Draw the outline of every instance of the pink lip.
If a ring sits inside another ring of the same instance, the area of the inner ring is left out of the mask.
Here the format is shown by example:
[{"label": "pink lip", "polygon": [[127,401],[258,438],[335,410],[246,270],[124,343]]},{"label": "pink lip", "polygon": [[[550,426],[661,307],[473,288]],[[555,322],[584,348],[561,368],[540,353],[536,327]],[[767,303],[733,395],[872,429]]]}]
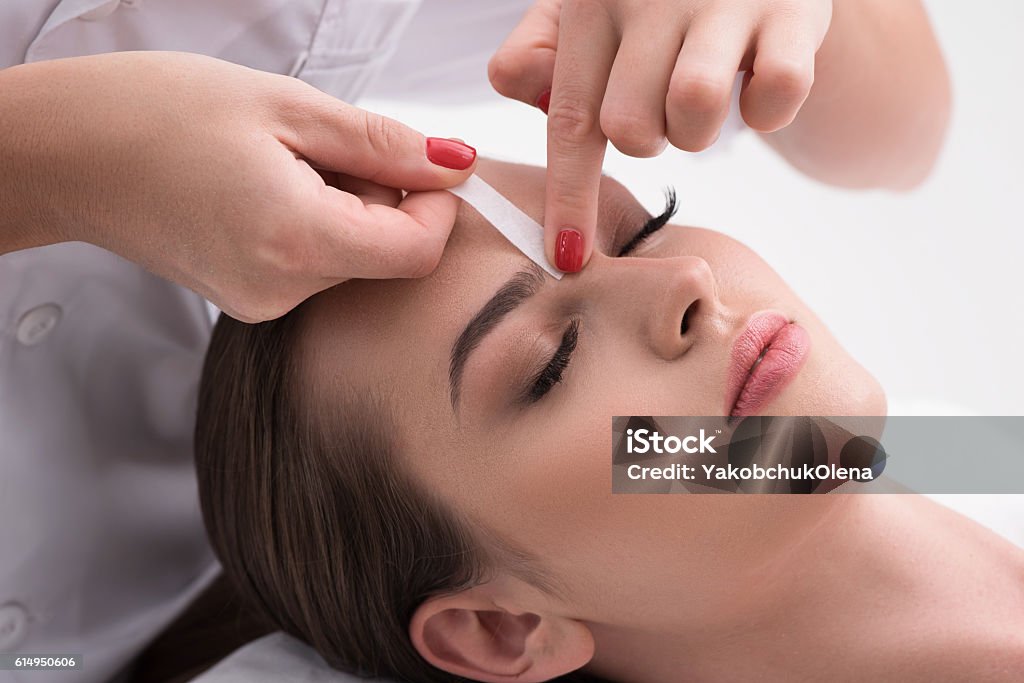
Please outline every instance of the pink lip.
[{"label": "pink lip", "polygon": [[[725,412],[732,417],[751,415],[775,397],[798,373],[810,351],[811,340],[807,331],[778,312],[764,312],[755,315],[734,343],[728,377],[729,387]],[[764,355],[761,361],[756,363],[763,350]]]}]

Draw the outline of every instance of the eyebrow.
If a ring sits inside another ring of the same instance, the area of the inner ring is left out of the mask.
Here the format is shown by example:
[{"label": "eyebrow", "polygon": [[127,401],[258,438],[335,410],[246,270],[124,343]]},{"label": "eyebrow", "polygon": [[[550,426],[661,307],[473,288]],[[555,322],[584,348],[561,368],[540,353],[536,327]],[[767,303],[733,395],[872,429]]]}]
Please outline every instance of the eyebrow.
[{"label": "eyebrow", "polygon": [[483,340],[503,319],[537,292],[545,280],[543,270],[534,263],[530,263],[528,269],[516,273],[489,299],[467,324],[453,345],[450,357],[449,374],[449,388],[453,410],[457,409],[461,391],[461,382],[466,364],[470,356]]}]

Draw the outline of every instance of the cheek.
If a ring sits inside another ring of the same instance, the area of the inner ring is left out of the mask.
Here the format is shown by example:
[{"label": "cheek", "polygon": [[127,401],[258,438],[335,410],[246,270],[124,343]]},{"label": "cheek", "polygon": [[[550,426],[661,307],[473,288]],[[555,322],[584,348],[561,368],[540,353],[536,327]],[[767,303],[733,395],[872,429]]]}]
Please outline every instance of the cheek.
[{"label": "cheek", "polygon": [[[473,467],[462,472],[461,480],[474,482],[473,488],[454,491],[459,507],[486,528],[493,530],[532,553],[552,562],[568,573],[572,566],[588,555],[583,549],[595,526],[607,510],[611,494],[611,421],[606,392],[588,393],[588,399],[566,391],[557,409],[550,405],[523,418],[513,431],[480,436],[468,450],[477,453],[489,452],[489,456],[475,458]],[[452,490],[453,481],[439,482],[442,490]]]},{"label": "cheek", "polygon": [[776,271],[753,251],[741,243],[720,233],[702,229],[685,229],[682,241],[688,252],[705,259],[713,271],[717,287],[716,292],[722,304],[740,311],[754,311],[776,305],[791,307],[795,296]]},{"label": "cheek", "polygon": [[578,390],[574,392],[572,410],[579,420],[595,421],[610,442],[611,417],[618,415],[713,415],[719,413],[718,402],[724,389],[721,379],[722,360],[713,349],[701,349],[670,364],[656,357],[643,341],[627,330],[618,329],[598,334],[581,359],[584,368]]},{"label": "cheek", "polygon": [[[572,604],[576,618],[601,619],[607,610],[618,611],[617,602],[634,582],[642,584],[649,565],[661,563],[646,541],[645,521],[654,510],[647,505],[654,497],[639,501],[611,494],[611,419],[603,404],[583,404],[563,423],[523,440],[515,453],[515,463],[502,469],[502,482],[476,501],[473,517],[538,558],[542,566],[570,591],[561,597]],[[655,605],[633,605],[648,614]]]},{"label": "cheek", "polygon": [[572,607],[574,619],[627,622],[638,628],[668,628],[671,620],[664,609],[666,599],[695,614],[713,614],[734,603],[736,586],[754,579],[758,569],[787,552],[786,548],[831,514],[839,497],[804,497],[685,495],[617,495],[611,493],[611,426],[597,403],[546,436],[523,440],[487,491],[478,491],[470,516],[537,557],[543,567],[560,580],[569,593],[559,596]]}]

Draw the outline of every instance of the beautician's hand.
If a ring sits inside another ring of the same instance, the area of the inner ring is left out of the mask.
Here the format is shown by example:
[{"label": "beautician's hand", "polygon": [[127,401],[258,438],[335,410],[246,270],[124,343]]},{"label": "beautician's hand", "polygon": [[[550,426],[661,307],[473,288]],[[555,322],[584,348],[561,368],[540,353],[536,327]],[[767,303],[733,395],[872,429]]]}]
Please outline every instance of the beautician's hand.
[{"label": "beautician's hand", "polygon": [[435,268],[454,222],[459,200],[441,189],[461,183],[473,171],[476,151],[460,142],[428,138],[396,122],[345,104],[297,80],[187,53],[121,53],[30,64],[0,72],[0,148],[0,204],[6,206],[0,229],[0,251],[68,240],[87,241],[111,250],[201,294],[234,317],[249,322],[277,318],[313,294],[347,278],[423,277]]},{"label": "beautician's hand", "polygon": [[739,106],[747,125],[761,132],[777,131],[791,123],[809,94],[814,75],[815,54],[830,27],[832,0],[538,0],[490,62],[490,79],[499,93],[538,106],[548,114],[548,178],[545,223],[547,252],[552,262],[563,271],[578,271],[589,259],[596,227],[598,187],[607,140],[629,156],[650,157],[660,153],[668,143],[687,151],[705,150],[717,139],[728,110],[733,83],[739,70],[748,70]]}]

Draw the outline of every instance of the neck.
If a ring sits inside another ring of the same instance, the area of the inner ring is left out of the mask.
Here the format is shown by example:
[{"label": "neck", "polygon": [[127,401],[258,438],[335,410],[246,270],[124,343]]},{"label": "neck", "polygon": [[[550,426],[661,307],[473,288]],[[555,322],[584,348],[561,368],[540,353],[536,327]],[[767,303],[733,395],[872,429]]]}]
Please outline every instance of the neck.
[{"label": "neck", "polygon": [[966,680],[1019,681],[1024,671],[1024,551],[966,518],[918,495],[857,495],[831,529],[822,529],[789,549],[736,588],[735,601],[706,616],[677,611],[670,629],[655,633],[621,629],[613,625],[592,624],[598,651],[588,670],[619,683],[819,680],[843,681],[888,680],[898,673],[900,681]]}]

